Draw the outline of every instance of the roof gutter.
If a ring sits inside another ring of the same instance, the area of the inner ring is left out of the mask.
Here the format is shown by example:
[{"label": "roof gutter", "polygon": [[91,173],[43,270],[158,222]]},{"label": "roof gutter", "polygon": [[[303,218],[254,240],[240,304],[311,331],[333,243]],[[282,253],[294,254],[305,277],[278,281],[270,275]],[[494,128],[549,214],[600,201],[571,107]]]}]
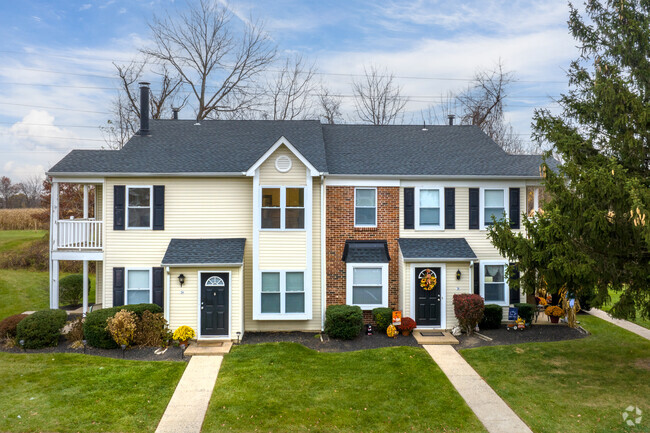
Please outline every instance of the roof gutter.
[{"label": "roof gutter", "polygon": [[166,267],[239,267],[243,266],[243,263],[161,263],[161,266]]},{"label": "roof gutter", "polygon": [[538,175],[534,176],[516,175],[412,175],[394,174],[396,175],[378,174],[329,174],[328,177],[332,179],[342,178],[343,179],[347,178],[372,179],[403,179],[426,180],[451,179],[543,179]]},{"label": "roof gutter", "polygon": [[126,172],[122,173],[118,172],[54,172],[50,171],[45,174],[52,177],[62,176],[71,177],[80,177],[97,176],[114,178],[119,177],[240,177],[245,176],[245,172],[192,172],[170,173],[153,173],[131,172]]},{"label": "roof gutter", "polygon": [[474,261],[478,262],[478,259],[476,257],[472,258],[440,258],[436,257],[426,258],[410,258],[404,257],[403,260],[405,262],[419,263],[436,262],[470,262]]}]

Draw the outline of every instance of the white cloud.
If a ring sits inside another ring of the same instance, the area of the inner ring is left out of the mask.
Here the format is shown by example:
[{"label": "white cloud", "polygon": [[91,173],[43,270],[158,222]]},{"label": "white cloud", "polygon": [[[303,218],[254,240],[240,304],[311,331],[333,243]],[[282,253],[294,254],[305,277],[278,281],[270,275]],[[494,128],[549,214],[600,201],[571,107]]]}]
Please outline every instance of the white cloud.
[{"label": "white cloud", "polygon": [[79,11],[82,11],[90,9],[92,6],[92,4],[88,3],[84,4],[79,8]]}]

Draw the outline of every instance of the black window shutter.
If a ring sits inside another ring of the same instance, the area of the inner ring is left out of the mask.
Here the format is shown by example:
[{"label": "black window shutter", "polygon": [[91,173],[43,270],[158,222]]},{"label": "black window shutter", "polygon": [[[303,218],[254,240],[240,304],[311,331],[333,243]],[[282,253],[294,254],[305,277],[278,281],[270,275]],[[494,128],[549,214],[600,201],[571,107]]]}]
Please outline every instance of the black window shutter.
[{"label": "black window shutter", "polygon": [[476,294],[480,295],[480,264],[478,263],[474,263],[473,272],[474,294]]},{"label": "black window shutter", "polygon": [[163,185],[154,185],[153,188],[153,230],[164,230],[164,224],[165,186]]},{"label": "black window shutter", "polygon": [[125,230],[125,185],[115,185],[114,188],[114,217],[113,215],[114,230]]},{"label": "black window shutter", "polygon": [[[518,268],[516,263],[510,263],[510,280],[519,280],[519,273]],[[510,291],[510,303],[520,303],[520,290],[511,288]]]},{"label": "black window shutter", "polygon": [[479,214],[480,216],[479,207],[479,188],[469,188],[469,229],[479,229]]},{"label": "black window shutter", "polygon": [[445,229],[455,229],[455,188],[444,188],[445,200]]},{"label": "black window shutter", "polygon": [[125,289],[125,268],[121,267],[113,267],[113,306],[120,306],[124,305]]},{"label": "black window shutter", "polygon": [[404,229],[414,229],[414,188],[404,188]]},{"label": "black window shutter", "polygon": [[164,302],[164,272],[162,267],[153,267],[153,276],[152,299],[153,303],[159,306],[164,309],[163,300]]},{"label": "black window shutter", "polygon": [[514,229],[520,229],[520,188],[509,188],[509,211],[510,227]]}]

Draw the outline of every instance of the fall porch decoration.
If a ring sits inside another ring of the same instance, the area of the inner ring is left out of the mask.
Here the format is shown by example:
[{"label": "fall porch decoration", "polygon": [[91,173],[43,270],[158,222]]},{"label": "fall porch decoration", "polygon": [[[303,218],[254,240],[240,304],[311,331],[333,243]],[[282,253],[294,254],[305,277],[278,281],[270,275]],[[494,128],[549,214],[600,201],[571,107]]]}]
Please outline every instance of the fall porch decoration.
[{"label": "fall porch decoration", "polygon": [[397,334],[397,330],[394,325],[393,326],[392,324],[387,327],[387,336],[394,339]]},{"label": "fall porch decoration", "polygon": [[412,318],[408,317],[403,317],[405,318],[402,318],[401,324],[396,327],[401,331],[402,335],[407,336],[412,332],[412,330],[416,328],[416,323]]},{"label": "fall porch decoration", "polygon": [[187,341],[195,337],[195,331],[191,327],[183,325],[176,329],[173,334],[173,339],[178,340],[180,344],[187,344]]},{"label": "fall porch decoration", "polygon": [[420,280],[420,286],[423,290],[428,291],[433,290],[437,282],[437,278],[433,270],[429,269],[425,269],[425,270],[421,272],[419,276]]}]

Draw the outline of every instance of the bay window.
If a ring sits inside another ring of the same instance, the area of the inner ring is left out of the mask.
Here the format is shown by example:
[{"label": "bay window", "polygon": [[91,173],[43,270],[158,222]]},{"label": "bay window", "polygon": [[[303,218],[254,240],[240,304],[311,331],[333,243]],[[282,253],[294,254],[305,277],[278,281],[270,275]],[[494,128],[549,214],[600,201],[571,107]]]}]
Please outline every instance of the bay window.
[{"label": "bay window", "polygon": [[355,305],[360,307],[364,310],[370,310],[379,307],[388,307],[388,263],[382,263],[373,264],[369,263],[347,263],[346,287],[346,299],[348,305]]}]

